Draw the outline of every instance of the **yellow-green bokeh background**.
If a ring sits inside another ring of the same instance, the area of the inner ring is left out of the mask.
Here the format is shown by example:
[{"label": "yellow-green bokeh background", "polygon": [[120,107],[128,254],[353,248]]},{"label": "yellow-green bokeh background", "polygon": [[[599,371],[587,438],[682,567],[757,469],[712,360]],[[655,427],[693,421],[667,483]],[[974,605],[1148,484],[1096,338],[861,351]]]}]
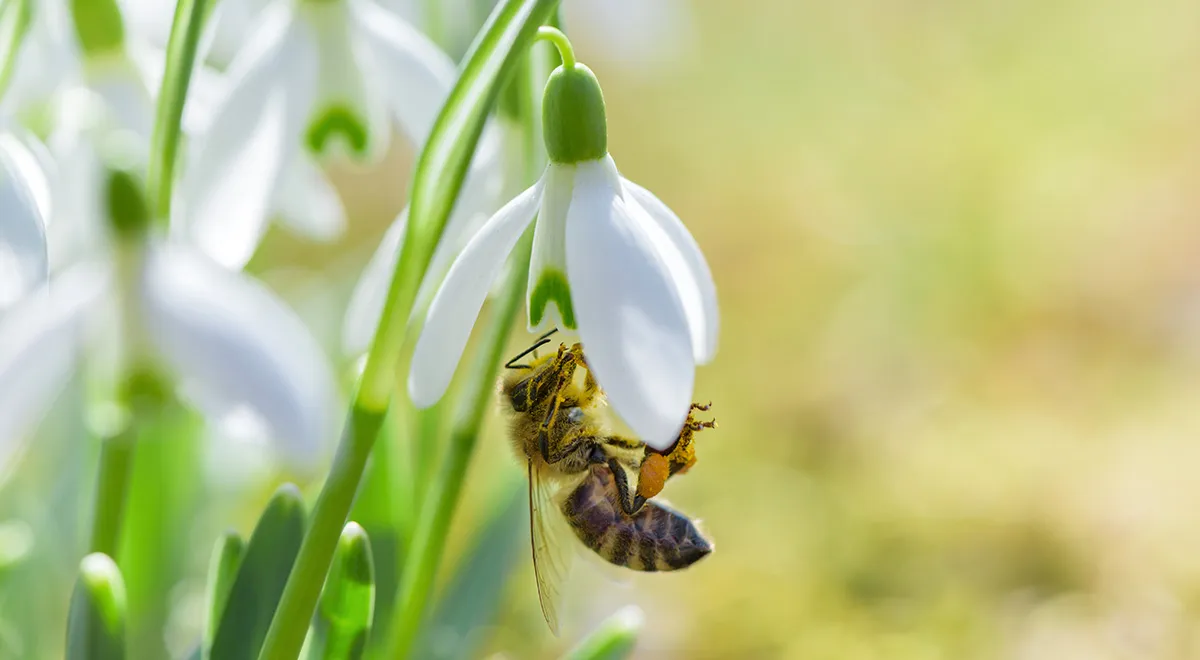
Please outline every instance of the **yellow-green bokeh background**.
[{"label": "yellow-green bokeh background", "polygon": [[[609,102],[611,151],[625,174],[654,190],[684,218],[708,256],[720,295],[723,327],[718,359],[698,372],[697,399],[713,399],[720,430],[700,436],[698,467],[667,490],[671,501],[702,520],[718,546],[714,556],[681,575],[634,578],[632,592],[649,613],[643,657],[936,658],[1184,658],[1200,656],[1200,257],[1200,8],[1195,2],[870,0],[743,3],[697,0],[695,50],[678,68],[638,75],[596,62]],[[496,650],[540,644],[530,578],[519,577],[509,592],[522,632],[498,635]],[[612,603],[589,591],[574,598]]]}]

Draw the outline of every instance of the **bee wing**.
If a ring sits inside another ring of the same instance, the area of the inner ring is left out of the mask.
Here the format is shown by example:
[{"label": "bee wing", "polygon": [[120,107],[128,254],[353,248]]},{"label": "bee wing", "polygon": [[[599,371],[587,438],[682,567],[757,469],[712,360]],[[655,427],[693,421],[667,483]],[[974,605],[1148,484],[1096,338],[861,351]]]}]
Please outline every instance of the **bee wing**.
[{"label": "bee wing", "polygon": [[529,498],[532,556],[540,603],[544,617],[552,633],[558,636],[558,606],[561,599],[562,586],[570,567],[570,556],[567,546],[562,540],[560,519],[562,515],[556,508],[553,484],[543,473],[544,465],[541,469],[530,460],[529,465]]}]

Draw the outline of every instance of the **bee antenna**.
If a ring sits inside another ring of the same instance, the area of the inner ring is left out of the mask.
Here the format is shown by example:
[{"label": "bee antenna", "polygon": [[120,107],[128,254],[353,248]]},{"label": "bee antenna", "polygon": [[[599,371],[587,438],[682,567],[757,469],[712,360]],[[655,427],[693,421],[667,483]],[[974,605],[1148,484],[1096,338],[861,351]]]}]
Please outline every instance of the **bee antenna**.
[{"label": "bee antenna", "polygon": [[557,326],[545,333],[531,346],[505,363],[505,369],[527,369],[532,368],[528,365],[516,364],[514,363],[535,351],[542,346],[550,342],[550,336],[557,332]]}]

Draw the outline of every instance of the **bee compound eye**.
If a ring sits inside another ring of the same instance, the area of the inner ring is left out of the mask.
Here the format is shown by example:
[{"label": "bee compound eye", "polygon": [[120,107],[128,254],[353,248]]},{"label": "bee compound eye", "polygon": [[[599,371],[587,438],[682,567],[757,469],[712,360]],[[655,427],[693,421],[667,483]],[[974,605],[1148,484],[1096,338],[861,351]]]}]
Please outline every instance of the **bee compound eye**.
[{"label": "bee compound eye", "polygon": [[583,421],[584,417],[584,410],[580,407],[576,406],[571,408],[567,411],[567,418],[570,423],[579,423]]}]

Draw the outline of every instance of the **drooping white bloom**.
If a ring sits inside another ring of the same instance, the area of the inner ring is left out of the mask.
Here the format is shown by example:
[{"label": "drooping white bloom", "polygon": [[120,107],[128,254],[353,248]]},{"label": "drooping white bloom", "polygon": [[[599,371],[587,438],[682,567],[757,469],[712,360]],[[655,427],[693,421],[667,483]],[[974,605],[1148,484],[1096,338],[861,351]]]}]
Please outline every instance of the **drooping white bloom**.
[{"label": "drooping white bloom", "polygon": [[488,291],[523,232],[536,219],[527,293],[528,322],[531,330],[553,324],[578,331],[590,369],[616,411],[647,444],[664,450],[674,442],[691,406],[695,366],[712,359],[717,346],[718,320],[715,287],[701,250],[679,218],[652,193],[621,176],[607,150],[603,100],[592,72],[563,56],[567,63],[553,73],[546,87],[546,146],[551,161],[540,180],[492,216],[458,256],[433,300],[416,347],[408,383],[411,399],[419,406],[433,405],[445,392]]},{"label": "drooping white bloom", "polygon": [[[145,236],[145,219],[134,218],[134,235],[112,240],[112,249],[94,253],[91,259],[69,266],[0,317],[0,473],[18,450],[34,424],[42,418],[87,349],[97,349],[106,324],[116,323],[124,344],[115,348],[129,360],[154,364],[176,377],[181,393],[215,422],[250,412],[290,459],[300,464],[311,462],[334,431],[336,396],[333,375],[324,353],[296,315],[271,292],[246,275],[223,268],[189,245]],[[110,174],[106,180],[112,219],[128,211],[112,200],[129,200],[130,176]]]},{"label": "drooping white bloom", "polygon": [[270,216],[277,213],[312,236],[329,237],[340,232],[346,220],[339,199],[319,169],[317,158],[338,152],[369,163],[379,157],[388,145],[393,120],[416,145],[423,142],[456,76],[453,62],[419,32],[370,0],[276,0],[255,16],[256,26],[229,67],[230,91],[216,109],[211,129],[201,137],[197,152],[178,192],[187,202],[180,228],[198,245],[225,266],[240,267],[251,257]]},{"label": "drooping white bloom", "polygon": [[48,262],[45,223],[50,214],[51,200],[49,178],[46,171],[49,161],[44,149],[33,136],[17,127],[0,132],[0,313],[40,284],[48,274]]}]

